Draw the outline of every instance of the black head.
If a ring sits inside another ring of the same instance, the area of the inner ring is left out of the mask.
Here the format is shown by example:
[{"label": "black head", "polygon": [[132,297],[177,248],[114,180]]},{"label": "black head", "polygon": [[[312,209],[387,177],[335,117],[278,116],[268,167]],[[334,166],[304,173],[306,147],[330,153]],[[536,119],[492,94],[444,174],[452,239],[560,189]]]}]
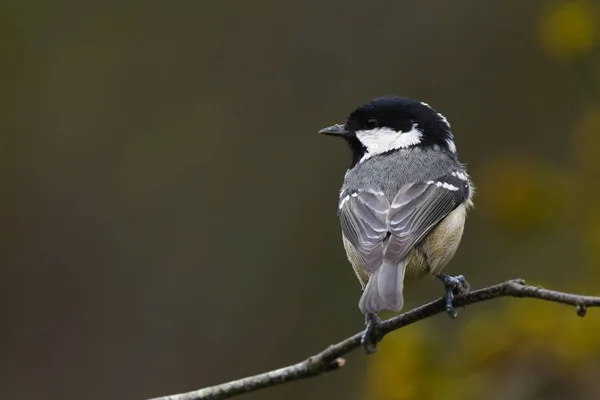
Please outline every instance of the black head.
[{"label": "black head", "polygon": [[456,149],[453,136],[448,122],[444,116],[425,103],[398,96],[387,96],[374,99],[359,107],[350,114],[344,124],[335,125],[321,130],[321,133],[345,138],[351,147],[353,154],[353,165],[376,155],[416,146],[423,148],[429,147],[455,153]]}]

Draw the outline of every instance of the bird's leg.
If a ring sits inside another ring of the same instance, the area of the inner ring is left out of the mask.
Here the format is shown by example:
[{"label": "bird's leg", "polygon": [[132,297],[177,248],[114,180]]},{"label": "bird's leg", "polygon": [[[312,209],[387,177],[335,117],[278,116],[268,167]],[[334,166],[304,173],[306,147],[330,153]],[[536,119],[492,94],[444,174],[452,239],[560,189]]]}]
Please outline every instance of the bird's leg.
[{"label": "bird's leg", "polygon": [[381,341],[381,339],[377,331],[377,327],[381,321],[377,314],[371,313],[365,315],[365,323],[366,327],[361,339],[361,343],[367,354],[374,354],[377,350],[377,343]]},{"label": "bird's leg", "polygon": [[470,285],[462,274],[455,277],[443,274],[438,274],[437,277],[443,282],[445,286],[445,290],[446,312],[451,318],[455,318],[457,315],[453,305],[454,296],[459,294],[466,293],[470,292]]}]

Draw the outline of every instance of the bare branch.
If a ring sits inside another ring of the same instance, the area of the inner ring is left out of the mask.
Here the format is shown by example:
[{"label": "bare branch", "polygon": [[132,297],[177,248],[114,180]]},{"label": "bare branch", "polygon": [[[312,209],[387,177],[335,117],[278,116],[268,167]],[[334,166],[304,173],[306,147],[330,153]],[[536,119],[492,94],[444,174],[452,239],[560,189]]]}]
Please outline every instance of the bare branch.
[{"label": "bare branch", "polygon": [[[260,389],[314,376],[343,367],[345,360],[340,357],[359,347],[362,331],[336,344],[330,346],[321,352],[299,363],[279,369],[214,386],[186,393],[160,397],[152,400],[209,400],[226,399],[241,394],[252,392]],[[600,307],[600,297],[585,296],[554,291],[527,285],[520,279],[516,279],[474,291],[467,294],[455,296],[454,305],[460,307],[506,296],[514,297],[531,298],[571,305],[576,307],[577,314],[583,317],[587,307]],[[378,326],[378,331],[382,336],[401,328],[445,311],[445,303],[443,299],[439,299],[384,321]]]}]

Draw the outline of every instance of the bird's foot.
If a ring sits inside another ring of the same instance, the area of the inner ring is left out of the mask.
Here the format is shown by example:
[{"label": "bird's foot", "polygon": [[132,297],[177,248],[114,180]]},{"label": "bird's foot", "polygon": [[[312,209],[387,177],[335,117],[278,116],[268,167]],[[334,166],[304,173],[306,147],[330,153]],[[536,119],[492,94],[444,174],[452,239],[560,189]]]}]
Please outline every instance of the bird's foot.
[{"label": "bird's foot", "polygon": [[381,319],[375,314],[366,314],[366,326],[365,330],[361,339],[361,343],[367,354],[374,354],[377,350],[377,345],[381,340],[377,327],[381,323]]},{"label": "bird's foot", "polygon": [[448,315],[452,318],[456,318],[457,314],[453,304],[454,296],[460,294],[468,293],[470,290],[470,285],[462,274],[455,277],[443,274],[438,274],[437,277],[444,283],[445,287],[445,294],[444,298],[446,302],[446,311]]}]

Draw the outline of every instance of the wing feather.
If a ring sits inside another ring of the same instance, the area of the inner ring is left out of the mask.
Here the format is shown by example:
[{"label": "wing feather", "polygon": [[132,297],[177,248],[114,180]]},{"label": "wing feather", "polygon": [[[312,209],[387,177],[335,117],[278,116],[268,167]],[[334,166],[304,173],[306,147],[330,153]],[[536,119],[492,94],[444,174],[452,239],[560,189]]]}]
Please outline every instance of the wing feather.
[{"label": "wing feather", "polygon": [[413,188],[399,191],[393,200],[387,217],[388,225],[391,236],[384,251],[384,262],[399,262],[405,259],[409,252],[441,221],[464,201],[469,197],[463,180],[453,175],[447,175],[435,180],[412,184]]},{"label": "wing feather", "polygon": [[389,209],[389,202],[385,196],[366,192],[353,193],[344,203],[340,212],[340,217],[344,236],[351,244],[355,248],[357,255],[360,259],[363,268],[369,272],[372,272],[381,265],[383,258],[383,248],[384,240],[388,232],[386,217]]}]

